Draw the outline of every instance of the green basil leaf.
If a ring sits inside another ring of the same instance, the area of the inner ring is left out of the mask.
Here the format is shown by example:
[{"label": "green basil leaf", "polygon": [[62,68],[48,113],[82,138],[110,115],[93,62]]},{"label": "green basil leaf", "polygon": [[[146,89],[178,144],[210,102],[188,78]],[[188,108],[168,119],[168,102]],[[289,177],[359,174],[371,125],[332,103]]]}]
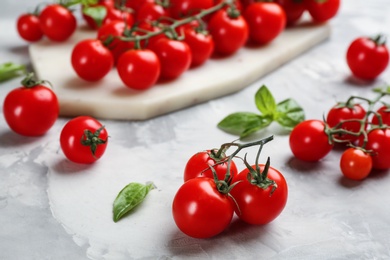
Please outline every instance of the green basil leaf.
[{"label": "green basil leaf", "polygon": [[113,218],[114,222],[120,221],[120,219],[143,201],[150,190],[154,189],[155,187],[153,183],[142,184],[138,183],[130,183],[120,191],[114,202],[113,207]]},{"label": "green basil leaf", "polygon": [[219,122],[217,126],[224,131],[235,135],[241,135],[246,129],[250,128],[254,125],[258,125],[261,124],[262,118],[260,115],[254,113],[248,112],[238,112],[231,114],[226,117],[221,121]]},{"label": "green basil leaf", "polygon": [[260,120],[255,122],[255,121],[250,124],[249,123],[247,127],[240,135],[240,139],[244,138],[250,135],[251,134],[256,132],[270,125],[273,121],[274,120],[270,117],[266,116],[259,116],[260,118]]},{"label": "green basil leaf", "polygon": [[107,9],[103,6],[92,6],[94,7],[89,6],[84,8],[83,9],[83,13],[88,16],[92,18],[93,18],[99,28],[102,25],[103,21],[107,14]]},{"label": "green basil leaf", "polygon": [[274,98],[272,94],[264,84],[256,93],[255,96],[255,103],[260,112],[265,115],[274,115],[276,111],[276,103]]},{"label": "green basil leaf", "polygon": [[291,99],[287,99],[277,104],[277,112],[275,120],[281,125],[289,129],[291,129],[299,123],[303,121],[305,118],[304,111],[303,109],[295,100]]},{"label": "green basil leaf", "polygon": [[0,82],[4,82],[11,79],[22,75],[26,73],[26,67],[23,65],[21,65],[15,64],[11,62],[7,62],[7,63],[0,64]]}]

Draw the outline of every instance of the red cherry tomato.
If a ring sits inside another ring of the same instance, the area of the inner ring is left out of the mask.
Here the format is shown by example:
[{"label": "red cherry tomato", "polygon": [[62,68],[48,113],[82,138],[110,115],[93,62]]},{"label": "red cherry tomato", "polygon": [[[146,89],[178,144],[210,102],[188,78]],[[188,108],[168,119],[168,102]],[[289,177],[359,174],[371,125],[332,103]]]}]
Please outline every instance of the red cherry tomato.
[{"label": "red cherry tomato", "polygon": [[194,178],[186,182],[180,187],[175,196],[173,201],[172,210],[174,220],[179,229],[188,236],[196,238],[209,238],[218,235],[228,227],[232,219],[234,212],[233,204],[230,198],[226,195],[219,192],[213,179],[209,178]]},{"label": "red cherry tomato", "polygon": [[[222,155],[221,158],[217,158],[212,154],[210,150],[206,150],[208,151],[203,151],[195,154],[187,161],[184,172],[184,180],[185,182],[191,179],[198,177],[203,177],[214,178],[214,174],[210,168],[211,165],[216,172],[218,180],[224,180],[227,172],[228,167],[228,163],[227,159],[229,159],[224,155]],[[238,171],[235,162],[231,160],[230,165],[230,175],[232,179],[236,175]]]},{"label": "red cherry tomato", "polygon": [[[237,183],[231,191],[231,195],[235,200],[238,207],[235,207],[235,211],[239,218],[250,224],[259,225],[267,224],[277,218],[284,209],[287,202],[288,194],[288,188],[287,183],[283,175],[276,169],[270,166],[267,173],[268,179],[275,182],[277,188],[273,192],[274,186],[270,184],[266,189],[253,184],[248,181],[249,170],[245,169],[238,174],[233,180],[232,183]],[[261,172],[264,168],[264,165],[260,165]],[[255,164],[251,168],[256,169]]]},{"label": "red cherry tomato", "polygon": [[93,118],[88,116],[79,116],[68,121],[63,128],[60,135],[60,146],[65,156],[71,161],[76,163],[89,164],[98,160],[104,153],[107,146],[108,134],[104,126],[100,122]]},{"label": "red cherry tomato", "polygon": [[24,14],[20,16],[19,17],[17,21],[17,30],[20,36],[25,40],[30,42],[34,42],[38,41],[43,38],[43,33],[40,27],[39,20],[38,16],[37,16],[33,14]]},{"label": "red cherry tomato", "polygon": [[360,149],[353,148],[349,148],[344,151],[341,157],[340,162],[340,168],[344,176],[350,179],[355,180],[361,180],[367,177],[370,173],[372,169],[372,160],[371,156]]},{"label": "red cherry tomato", "polygon": [[125,23],[127,27],[131,27],[134,23],[134,18],[132,13],[122,10],[114,8],[108,8],[107,10],[107,14],[103,22],[103,24],[109,24],[113,22],[114,21],[121,21]]},{"label": "red cherry tomato", "polygon": [[139,9],[143,4],[147,2],[149,3],[153,3],[156,1],[154,0],[128,0],[125,2],[125,6],[134,10],[135,13],[137,13]]},{"label": "red cherry tomato", "polygon": [[348,48],[346,56],[347,63],[353,75],[358,78],[365,80],[372,80],[379,76],[387,67],[389,62],[389,53],[387,47],[384,42],[381,42],[381,35],[376,39],[372,39],[365,37],[360,37],[356,39],[352,42]]},{"label": "red cherry tomato", "polygon": [[276,38],[284,29],[286,25],[286,15],[284,11],[280,5],[275,3],[263,2],[258,2],[250,5],[244,11],[243,15],[248,24],[249,28],[249,36],[251,40],[255,43],[260,44],[266,44],[270,42]]},{"label": "red cherry tomato", "polygon": [[13,131],[24,136],[40,136],[46,133],[53,125],[57,119],[59,114],[59,105],[57,97],[51,89],[37,82],[37,84],[27,85],[17,88],[8,93],[4,101],[3,108],[3,112],[6,122]]},{"label": "red cherry tomato", "polygon": [[198,32],[193,28],[186,28],[184,31],[184,39],[183,41],[187,43],[190,49],[192,54],[192,58],[191,67],[195,67],[201,65],[207,61],[211,56],[214,50],[214,42],[212,36],[206,32]]},{"label": "red cherry tomato", "polygon": [[366,145],[365,149],[369,151],[373,151],[372,157],[373,163],[373,168],[381,170],[390,169],[390,129],[374,129],[368,133],[368,141]]},{"label": "red cherry tomato", "polygon": [[334,17],[337,13],[339,9],[340,5],[340,0],[327,0],[323,1],[313,0],[305,0],[305,4],[308,11],[312,18],[315,22],[324,22],[329,20]]},{"label": "red cherry tomato", "polygon": [[40,25],[41,29],[45,36],[47,36],[50,40],[55,41],[61,42],[67,40],[74,32],[76,30],[77,22],[75,17],[70,10],[58,4],[52,4],[45,7],[42,11],[39,17]]},{"label": "red cherry tomato", "polygon": [[211,17],[208,25],[208,29],[214,41],[215,47],[214,51],[219,54],[224,55],[231,55],[243,47],[246,42],[248,38],[249,31],[247,23],[241,15],[235,18],[230,17],[227,10],[220,10]]},{"label": "red cherry tomato", "polygon": [[[382,123],[387,125],[390,126],[390,108],[386,106],[381,106],[376,112],[381,116],[382,122]],[[374,115],[371,122],[375,125],[379,125],[379,121],[378,117]]]},{"label": "red cherry tomato", "polygon": [[331,150],[333,148],[333,144],[330,144],[328,138],[327,134],[325,132],[325,123],[319,120],[305,120],[297,125],[290,134],[289,141],[290,147],[295,157],[301,160],[306,161],[317,161],[321,159],[327,155]]},{"label": "red cherry tomato", "polygon": [[160,77],[168,80],[177,78],[189,68],[191,63],[192,57],[191,51],[189,47],[185,42],[181,41],[174,40],[166,38],[162,38],[150,47],[155,52],[159,59],[161,64],[161,72]]},{"label": "red cherry tomato", "polygon": [[[351,132],[358,133],[361,127],[361,123],[357,121],[353,121],[345,122],[341,123],[341,121],[350,120],[363,120],[366,115],[366,111],[362,106],[358,104],[354,104],[352,107],[342,106],[337,105],[331,108],[329,112],[326,119],[327,124],[332,128],[336,127],[340,122],[338,129],[343,129]],[[336,139],[353,142],[357,140],[358,136],[353,135],[349,134],[340,134],[335,136]]]},{"label": "red cherry tomato", "polygon": [[199,12],[200,10],[205,9],[211,8],[214,4],[214,0],[170,0],[169,12],[171,16],[172,17],[176,19],[182,18],[191,15],[193,15]]},{"label": "red cherry tomato", "polygon": [[160,67],[160,62],[157,56],[153,51],[146,49],[142,50],[134,49],[126,52],[120,57],[117,66],[117,70],[119,75],[121,79],[127,87],[138,90],[145,90],[151,88],[157,81],[159,77],[161,68]]},{"label": "red cherry tomato", "polygon": [[154,2],[145,2],[139,9],[136,15],[137,22],[138,21],[153,21],[157,20],[162,17],[168,17],[169,15],[167,10],[161,5]]},{"label": "red cherry tomato", "polygon": [[75,71],[79,77],[87,81],[97,81],[101,79],[109,73],[112,68],[114,64],[114,59],[112,54],[109,49],[104,46],[100,40],[94,39],[86,39],[76,44],[73,49],[71,55],[71,60],[72,66]]},{"label": "red cherry tomato", "polygon": [[299,21],[303,14],[306,9],[305,5],[303,1],[289,0],[276,0],[275,2],[279,4],[282,7],[286,14],[286,19],[288,27],[289,26],[293,25]]}]

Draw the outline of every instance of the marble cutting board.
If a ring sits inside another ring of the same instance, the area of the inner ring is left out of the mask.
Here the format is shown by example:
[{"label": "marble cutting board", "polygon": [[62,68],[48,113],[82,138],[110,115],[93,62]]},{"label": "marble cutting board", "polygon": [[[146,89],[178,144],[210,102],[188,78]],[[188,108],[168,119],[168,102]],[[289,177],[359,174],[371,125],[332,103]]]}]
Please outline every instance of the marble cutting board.
[{"label": "marble cutting board", "polygon": [[82,39],[89,38],[95,38],[96,32],[80,28],[75,33],[66,43],[55,43],[45,40],[30,45],[29,51],[33,67],[38,78],[47,80],[51,82],[60,102],[60,115],[72,117],[80,115],[88,115],[102,119],[127,120],[144,120],[168,113],[239,91],[268,73],[328,38],[331,32],[329,24],[316,25],[302,24],[295,27],[286,29],[282,34],[269,45],[260,47],[244,47],[235,54],[224,58],[214,58],[209,60],[202,66],[188,70],[179,78],[169,82],[160,83],[146,91],[134,91],[124,86],[114,68],[103,80],[92,83],[86,82],[79,78],[73,70],[70,61],[71,52],[74,45]]}]

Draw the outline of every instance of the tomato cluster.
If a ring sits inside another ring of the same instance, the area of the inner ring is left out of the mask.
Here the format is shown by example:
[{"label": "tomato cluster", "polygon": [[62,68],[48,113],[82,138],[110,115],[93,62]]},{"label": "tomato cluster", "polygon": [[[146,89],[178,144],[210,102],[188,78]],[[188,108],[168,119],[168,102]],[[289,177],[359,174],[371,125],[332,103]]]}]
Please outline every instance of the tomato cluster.
[{"label": "tomato cluster", "polygon": [[[229,143],[222,145],[220,149],[212,149],[197,153],[188,160],[184,172],[184,183],[178,190],[173,200],[172,211],[174,220],[179,229],[188,236],[199,238],[208,238],[219,234],[227,228],[232,220],[234,213],[244,222],[255,225],[263,225],[272,221],[280,215],[286,205],[288,194],[287,182],[281,172],[271,166],[269,157],[266,164],[258,164],[258,158],[263,145],[273,139],[272,136],[256,142],[243,145]],[[238,173],[236,164],[233,159],[241,149],[259,144],[259,151],[254,165],[250,165],[244,157],[245,169]],[[238,146],[234,153],[228,156],[224,153],[232,146]]]},{"label": "tomato cluster", "polygon": [[[361,180],[367,177],[373,169],[380,170],[390,169],[390,108],[383,103],[379,102],[382,97],[390,95],[388,90],[375,89],[379,94],[377,98],[371,100],[361,97],[352,96],[345,102],[336,104],[328,112],[325,121],[318,120],[314,119],[305,121],[297,125],[291,132],[289,141],[292,152],[296,158],[305,161],[318,161],[325,157],[332,149],[336,143],[342,143],[347,149],[343,153],[340,160],[340,164],[341,172],[348,178],[356,180]],[[368,104],[365,108],[363,104]],[[361,103],[356,102],[358,99]]]}]

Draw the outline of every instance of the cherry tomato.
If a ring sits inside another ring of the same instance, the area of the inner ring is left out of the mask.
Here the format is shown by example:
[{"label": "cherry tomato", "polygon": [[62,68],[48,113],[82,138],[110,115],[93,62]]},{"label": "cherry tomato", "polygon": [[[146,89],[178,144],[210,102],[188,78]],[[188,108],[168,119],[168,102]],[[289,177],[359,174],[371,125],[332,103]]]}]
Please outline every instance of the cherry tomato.
[{"label": "cherry tomato", "polygon": [[106,15],[100,20],[96,20],[92,17],[84,13],[84,11],[86,7],[84,5],[82,8],[82,16],[86,23],[87,23],[88,27],[92,29],[96,29],[100,28],[104,23],[105,25],[105,19],[107,16],[108,10],[111,8],[115,8],[115,4],[113,0],[99,0],[98,3],[91,5],[88,6],[91,7],[101,7],[106,9]]},{"label": "cherry tomato", "polygon": [[[138,25],[138,28],[141,30],[136,32],[137,35],[143,35],[147,33],[145,32],[156,32],[161,31],[161,28],[158,26],[149,21],[140,21]],[[153,47],[152,47],[159,39],[163,38],[167,38],[165,34],[163,33],[159,33],[161,34],[157,34],[151,37],[146,40],[141,41],[141,47],[144,48],[153,49]]]},{"label": "cherry tomato", "polygon": [[340,168],[344,176],[350,179],[355,180],[361,180],[367,177],[370,173],[372,169],[372,160],[371,156],[360,149],[353,148],[349,148],[344,151],[341,157],[340,162]]},{"label": "cherry tomato", "polygon": [[192,56],[191,51],[189,47],[185,42],[166,38],[160,38],[157,42],[153,44],[150,48],[155,52],[159,59],[161,64],[161,72],[160,77],[164,79],[174,79],[178,77],[183,73],[189,68],[191,64]]},{"label": "cherry tomato", "polygon": [[365,149],[369,151],[373,151],[372,157],[373,165],[374,169],[384,170],[390,168],[390,129],[374,129],[368,133],[368,141],[366,145]]},{"label": "cherry tomato", "polygon": [[249,31],[247,23],[244,18],[240,15],[236,17],[230,17],[227,10],[223,9],[214,14],[210,19],[208,26],[208,29],[215,43],[215,47],[214,51],[219,54],[224,55],[230,55],[234,53],[244,46],[248,38]]},{"label": "cherry tomato", "polygon": [[137,21],[153,21],[157,20],[162,17],[167,17],[169,16],[168,12],[162,5],[155,2],[145,2],[139,9],[136,15]]},{"label": "cherry tomato", "polygon": [[305,0],[305,4],[308,11],[310,15],[315,22],[324,22],[329,20],[334,17],[337,13],[339,9],[340,5],[340,0],[327,0],[323,1],[313,0]]},{"label": "cherry tomato", "polygon": [[321,159],[327,155],[331,150],[333,148],[333,144],[330,144],[328,138],[327,134],[325,132],[325,122],[318,120],[305,120],[297,125],[290,134],[289,140],[289,144],[293,154],[297,158],[304,161],[317,161]]},{"label": "cherry tomato", "polygon": [[39,17],[40,26],[42,31],[50,40],[55,41],[61,42],[67,40],[74,32],[76,30],[77,22],[75,17],[70,10],[58,4],[52,4],[45,7],[42,11]]},{"label": "cherry tomato", "polygon": [[200,65],[206,62],[211,56],[214,50],[214,42],[212,36],[206,32],[198,32],[193,28],[186,28],[184,31],[184,39],[183,41],[187,43],[190,49],[192,54],[192,58],[191,67],[195,67]]},{"label": "cherry tomato", "polygon": [[144,3],[148,2],[152,3],[156,0],[128,0],[125,2],[125,6],[134,10],[135,13],[137,13],[139,9]]},{"label": "cherry tomato", "polygon": [[39,82],[31,84],[25,84],[25,85],[15,89],[8,93],[4,101],[3,108],[3,112],[6,122],[13,131],[24,136],[40,136],[46,133],[53,125],[57,119],[59,114],[59,105],[57,97],[53,91]]},{"label": "cherry tomato", "polygon": [[[386,106],[381,106],[376,112],[381,116],[382,122],[382,123],[390,126],[390,108]],[[379,121],[378,117],[374,115],[371,122],[375,125],[379,125]]]},{"label": "cherry tomato", "polygon": [[243,15],[249,27],[249,37],[254,43],[261,44],[266,44],[270,42],[276,38],[284,29],[286,25],[286,15],[283,9],[279,4],[267,2],[259,2],[249,5],[244,11]]},{"label": "cherry tomato", "polygon": [[[278,217],[285,207],[288,196],[288,188],[287,183],[283,175],[276,169],[270,166],[267,173],[267,178],[270,180],[275,182],[276,186],[270,184],[266,189],[251,183],[248,180],[249,169],[244,169],[233,179],[232,184],[237,183],[231,191],[231,195],[235,200],[238,207],[235,207],[235,211],[238,217],[249,224],[260,225],[266,224]],[[260,166],[261,171],[265,170],[262,163]],[[256,164],[251,167],[256,170]]]},{"label": "cherry tomato", "polygon": [[114,21],[121,21],[125,23],[127,27],[131,27],[134,23],[134,18],[132,14],[132,13],[122,10],[115,8],[108,8],[107,10],[107,14],[104,20],[103,19],[103,24],[108,24],[113,22]]},{"label": "cherry tomato", "polygon": [[114,64],[114,59],[112,54],[109,49],[104,46],[100,40],[94,39],[86,39],[76,44],[73,49],[71,55],[71,63],[73,68],[79,77],[87,81],[97,81],[101,79],[110,72]]},{"label": "cherry tomato", "polygon": [[279,4],[282,7],[286,14],[286,19],[288,27],[289,26],[293,25],[299,21],[303,14],[306,9],[305,5],[303,1],[304,0],[276,0],[275,2]]},{"label": "cherry tomato", "polygon": [[389,54],[388,49],[384,42],[381,42],[381,38],[379,35],[376,39],[372,39],[365,37],[360,37],[356,39],[352,42],[348,48],[346,56],[347,63],[353,75],[358,78],[365,80],[372,80],[379,76],[387,67],[389,62]]},{"label": "cherry tomato", "polygon": [[210,8],[214,5],[214,1],[212,0],[170,0],[170,3],[169,12],[171,16],[172,17],[176,19],[182,18],[187,16],[196,14],[197,13],[201,10]]},{"label": "cherry tomato", "polygon": [[88,116],[78,116],[67,122],[63,128],[60,135],[60,146],[65,156],[71,161],[76,163],[89,164],[98,160],[104,153],[107,146],[108,134],[104,126],[100,122],[93,118]]},{"label": "cherry tomato", "polygon": [[[227,158],[223,153],[220,158],[217,158],[216,155],[212,154],[210,150],[206,150],[208,151],[203,151],[195,154],[187,161],[184,172],[184,181],[198,177],[205,177],[214,178],[214,174],[210,168],[211,165],[216,173],[219,180],[224,180],[227,172],[228,164]],[[232,160],[230,163],[230,175],[232,179],[236,175],[238,171],[235,162]]]},{"label": "cherry tomato", "polygon": [[[335,105],[336,106],[332,107],[328,113],[326,120],[327,124],[332,128],[337,126],[340,122],[338,129],[343,129],[351,132],[358,133],[361,128],[361,123],[356,121],[345,122],[341,123],[341,121],[350,120],[363,120],[366,115],[366,111],[361,105],[357,104],[353,104],[353,106],[351,107]],[[355,136],[350,134],[338,134],[334,137],[341,140],[353,142],[357,140],[359,136]]]},{"label": "cherry tomato", "polygon": [[34,42],[38,41],[43,38],[43,33],[40,27],[39,21],[39,17],[37,15],[31,14],[24,14],[20,16],[19,17],[17,21],[17,30],[20,36],[25,40],[30,42]]},{"label": "cherry tomato", "polygon": [[219,192],[213,179],[209,178],[194,178],[184,183],[177,192],[174,198],[172,208],[173,217],[176,224],[181,231],[187,235],[196,238],[209,238],[219,234],[228,227],[232,219],[234,212],[234,207],[230,198],[226,195]]},{"label": "cherry tomato", "polygon": [[159,77],[161,68],[160,67],[160,62],[157,56],[153,51],[146,49],[143,50],[139,49],[134,49],[126,52],[121,56],[118,62],[117,66],[117,70],[119,75],[121,79],[127,87],[138,90],[145,90],[153,86],[157,81]]}]

